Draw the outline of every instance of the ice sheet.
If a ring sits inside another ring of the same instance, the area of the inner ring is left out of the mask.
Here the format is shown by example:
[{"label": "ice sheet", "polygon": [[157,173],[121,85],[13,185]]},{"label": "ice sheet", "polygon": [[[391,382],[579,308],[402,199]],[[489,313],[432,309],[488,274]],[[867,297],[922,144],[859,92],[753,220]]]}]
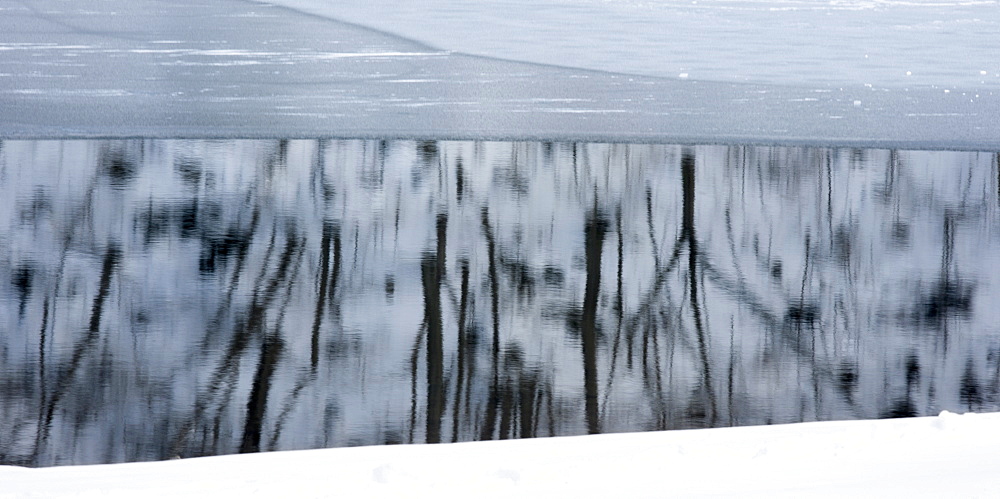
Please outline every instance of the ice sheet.
[{"label": "ice sheet", "polygon": [[275,0],[271,3],[346,20],[409,37],[442,48],[507,59],[644,75],[723,81],[745,81],[814,86],[818,88],[871,85],[876,88],[941,88],[977,90],[1000,88],[1000,2],[992,0],[498,0],[465,2],[450,0]]},{"label": "ice sheet", "polygon": [[232,0],[204,3],[191,0],[112,0],[83,4],[52,0],[20,1],[0,0],[0,110],[0,138],[84,137],[341,137],[587,140],[728,143],[845,145],[919,148],[1000,149],[1000,92],[991,89],[883,88],[854,85],[803,86],[702,81],[694,73],[686,79],[639,76],[533,64],[465,55],[396,36],[271,5]]}]

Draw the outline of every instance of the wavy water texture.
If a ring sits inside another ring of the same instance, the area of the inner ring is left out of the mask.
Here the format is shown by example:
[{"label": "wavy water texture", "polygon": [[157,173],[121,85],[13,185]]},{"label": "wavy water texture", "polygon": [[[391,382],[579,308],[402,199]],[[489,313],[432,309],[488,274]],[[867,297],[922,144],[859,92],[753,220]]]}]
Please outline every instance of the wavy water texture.
[{"label": "wavy water texture", "polygon": [[38,466],[149,460],[241,452],[398,443],[442,442],[926,415],[947,411],[1000,411],[1000,267],[1000,156],[996,153],[533,142],[110,140],[106,141],[0,141],[0,463]]},{"label": "wavy water texture", "polygon": [[451,0],[416,0],[402,3],[389,0],[276,0],[271,3],[352,22],[412,38],[441,48],[500,58],[652,76],[728,81],[744,81],[825,87],[870,85],[874,88],[931,88],[973,90],[1000,88],[1000,36],[1000,3],[995,0],[952,1],[804,0],[495,0],[487,2],[459,2]]}]

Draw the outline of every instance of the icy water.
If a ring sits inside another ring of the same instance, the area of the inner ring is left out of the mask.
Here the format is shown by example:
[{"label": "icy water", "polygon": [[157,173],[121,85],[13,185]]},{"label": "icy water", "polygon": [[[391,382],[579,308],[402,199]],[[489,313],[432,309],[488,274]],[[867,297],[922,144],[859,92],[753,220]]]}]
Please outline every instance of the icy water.
[{"label": "icy water", "polygon": [[417,442],[439,442],[901,416],[1000,408],[1000,153],[565,143],[346,141],[97,140],[0,142],[0,463],[38,466],[149,460],[253,451]]}]

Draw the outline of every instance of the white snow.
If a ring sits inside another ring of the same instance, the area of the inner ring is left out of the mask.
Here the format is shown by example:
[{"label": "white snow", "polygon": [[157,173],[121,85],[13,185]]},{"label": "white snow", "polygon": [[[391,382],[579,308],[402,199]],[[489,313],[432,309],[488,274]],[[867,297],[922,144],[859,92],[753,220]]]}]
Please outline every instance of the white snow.
[{"label": "white snow", "polygon": [[0,466],[0,498],[89,497],[113,498],[190,497],[649,497],[986,497],[996,495],[996,466],[1000,456],[1000,413],[958,415],[945,412],[936,417],[870,421],[826,422],[768,426],[431,445],[380,446],[224,456],[146,463],[30,469]]}]

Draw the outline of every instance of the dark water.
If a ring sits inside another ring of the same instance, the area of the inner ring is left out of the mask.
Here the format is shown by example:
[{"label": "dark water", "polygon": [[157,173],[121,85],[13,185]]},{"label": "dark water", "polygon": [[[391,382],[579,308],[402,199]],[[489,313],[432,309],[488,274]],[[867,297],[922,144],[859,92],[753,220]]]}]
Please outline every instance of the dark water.
[{"label": "dark water", "polygon": [[706,146],[374,141],[152,141],[0,142],[0,463],[38,465],[134,461],[252,451],[413,442],[435,442],[919,415],[1000,409],[1000,154]]}]

